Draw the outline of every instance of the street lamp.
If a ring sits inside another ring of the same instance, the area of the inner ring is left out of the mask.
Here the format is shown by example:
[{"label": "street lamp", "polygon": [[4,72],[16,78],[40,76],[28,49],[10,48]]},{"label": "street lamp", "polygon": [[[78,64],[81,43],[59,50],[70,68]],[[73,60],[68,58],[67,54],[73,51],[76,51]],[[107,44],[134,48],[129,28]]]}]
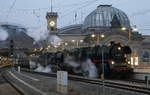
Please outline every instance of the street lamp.
[{"label": "street lamp", "polygon": [[130,38],[128,38],[130,42],[131,40],[131,30],[133,29],[130,28],[122,27],[121,30],[124,31],[128,30],[128,37]]},{"label": "street lamp", "polygon": [[105,81],[105,73],[104,69],[105,71],[104,60],[104,45],[102,45],[102,74],[101,78],[102,76],[103,88],[103,93],[104,91],[105,83],[104,79]]}]

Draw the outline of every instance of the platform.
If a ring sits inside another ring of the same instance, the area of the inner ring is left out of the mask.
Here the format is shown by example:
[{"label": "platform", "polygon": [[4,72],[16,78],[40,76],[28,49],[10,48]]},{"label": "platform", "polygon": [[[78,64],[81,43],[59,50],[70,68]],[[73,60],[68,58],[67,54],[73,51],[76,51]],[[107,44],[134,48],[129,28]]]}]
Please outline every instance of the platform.
[{"label": "platform", "polygon": [[69,80],[68,86],[64,86],[58,85],[57,84],[56,78],[52,77],[45,76],[36,74],[32,74],[27,72],[23,72],[23,71],[19,73],[13,69],[6,72],[6,76],[23,91],[23,92],[28,94],[29,95],[136,95],[145,95],[140,93],[124,90],[118,89],[107,87],[106,86],[104,90],[101,85],[85,83],[78,81],[71,81]]}]

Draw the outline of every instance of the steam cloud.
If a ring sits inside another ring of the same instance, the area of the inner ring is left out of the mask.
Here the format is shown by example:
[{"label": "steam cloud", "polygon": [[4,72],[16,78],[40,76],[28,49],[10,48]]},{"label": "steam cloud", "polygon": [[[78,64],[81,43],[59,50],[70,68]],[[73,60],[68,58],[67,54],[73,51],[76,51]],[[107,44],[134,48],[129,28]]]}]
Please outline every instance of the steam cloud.
[{"label": "steam cloud", "polygon": [[58,46],[62,44],[62,40],[57,36],[55,35],[54,35],[50,36],[50,38],[48,40],[50,44],[54,46]]},{"label": "steam cloud", "polygon": [[28,30],[27,32],[27,35],[31,37],[36,41],[34,42],[38,42],[38,41],[47,39],[48,35],[48,33],[47,29],[42,30],[36,29],[32,30]]},{"label": "steam cloud", "polygon": [[88,72],[89,76],[88,74],[88,77],[93,78],[99,77],[98,76],[98,74],[96,66],[94,65],[90,59],[87,59],[86,62],[85,61],[82,65],[82,68],[84,72]]},{"label": "steam cloud", "polygon": [[39,64],[38,63],[38,67],[33,71],[40,72],[48,73],[51,72],[51,68],[50,65],[46,66],[45,68]]},{"label": "steam cloud", "polygon": [[8,32],[1,27],[0,28],[0,41],[5,41],[8,37]]}]

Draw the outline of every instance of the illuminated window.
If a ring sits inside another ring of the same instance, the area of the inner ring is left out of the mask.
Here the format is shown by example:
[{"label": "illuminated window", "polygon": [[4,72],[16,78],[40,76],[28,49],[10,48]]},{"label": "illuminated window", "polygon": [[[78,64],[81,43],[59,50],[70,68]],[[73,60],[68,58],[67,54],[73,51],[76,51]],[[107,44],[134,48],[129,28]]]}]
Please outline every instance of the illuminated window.
[{"label": "illuminated window", "polygon": [[131,65],[134,65],[134,59],[135,58],[131,57]]},{"label": "illuminated window", "polygon": [[135,61],[134,65],[139,65],[139,58],[137,57],[135,57]]}]

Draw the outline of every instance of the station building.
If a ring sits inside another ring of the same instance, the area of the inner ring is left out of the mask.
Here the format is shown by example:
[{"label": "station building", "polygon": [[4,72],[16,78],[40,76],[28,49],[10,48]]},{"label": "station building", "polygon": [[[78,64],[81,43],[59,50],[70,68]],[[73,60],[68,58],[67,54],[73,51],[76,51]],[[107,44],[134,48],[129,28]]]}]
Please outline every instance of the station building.
[{"label": "station building", "polygon": [[[58,36],[63,40],[63,44],[64,48],[84,47],[88,46],[92,46],[96,44],[105,45],[109,45],[113,40],[115,43],[119,43],[124,46],[125,45],[130,47],[132,51],[131,58],[131,63],[132,65],[149,64],[150,66],[150,36],[144,36],[137,31],[135,26],[134,28],[130,25],[130,21],[127,15],[121,10],[114,7],[110,5],[98,5],[96,9],[87,16],[82,24],[77,24],[71,25],[58,29],[56,34]],[[57,16],[55,16],[56,18],[53,16],[52,20],[55,19],[57,19]],[[51,18],[47,18],[48,21],[50,21]],[[49,28],[49,24],[50,22],[48,22],[48,26]],[[51,31],[49,32],[53,32],[55,31]]]},{"label": "station building", "polygon": [[[130,47],[132,51],[131,58],[131,64],[134,65],[150,65],[150,36],[146,36],[141,34],[134,28],[130,25],[130,21],[128,17],[124,12],[119,9],[115,8],[110,5],[98,5],[97,8],[86,17],[83,23],[79,24],[70,25],[59,29],[57,29],[57,17],[58,17],[57,13],[53,12],[51,12],[47,13],[46,17],[47,21],[47,27],[50,32],[50,35],[57,35],[62,41],[61,45],[58,47],[54,47],[58,50],[63,48],[69,49],[79,47],[77,48],[84,47],[93,46],[97,44],[102,45],[109,45],[113,40],[115,43],[119,43],[124,46],[128,46]],[[4,41],[0,41],[0,54],[4,53],[5,54],[6,52],[9,53],[8,49],[9,51],[10,43],[9,45],[10,40],[14,40],[15,49],[21,50],[24,52],[30,52],[29,50],[33,51],[34,48],[40,48],[41,46],[46,47],[47,41],[41,41],[40,46],[38,44],[34,44],[34,39],[28,36],[26,32],[28,32],[26,28],[15,25],[3,24],[1,24],[0,27],[6,30],[10,36]]]}]

